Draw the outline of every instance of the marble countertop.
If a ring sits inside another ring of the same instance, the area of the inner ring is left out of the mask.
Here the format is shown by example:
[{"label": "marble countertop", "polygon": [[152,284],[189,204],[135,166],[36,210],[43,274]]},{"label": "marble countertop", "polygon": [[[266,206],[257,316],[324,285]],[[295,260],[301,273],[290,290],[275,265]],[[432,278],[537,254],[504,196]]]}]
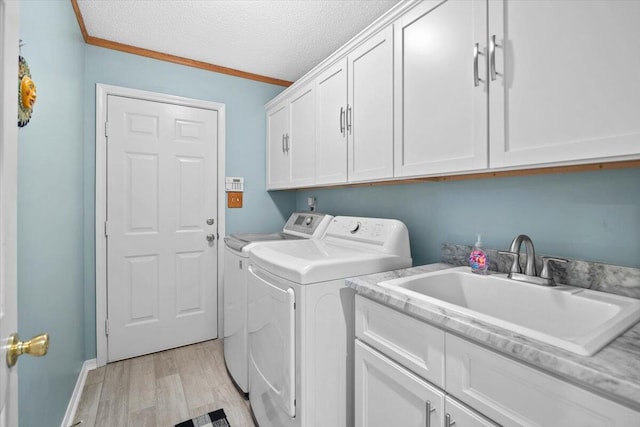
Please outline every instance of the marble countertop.
[{"label": "marble countertop", "polygon": [[635,325],[594,355],[590,357],[580,356],[486,323],[472,317],[434,305],[422,300],[411,299],[401,292],[377,285],[382,281],[456,267],[449,264],[437,263],[427,265],[351,278],[346,280],[346,284],[359,294],[397,309],[410,315],[511,357],[638,410],[640,410],[640,323]]}]

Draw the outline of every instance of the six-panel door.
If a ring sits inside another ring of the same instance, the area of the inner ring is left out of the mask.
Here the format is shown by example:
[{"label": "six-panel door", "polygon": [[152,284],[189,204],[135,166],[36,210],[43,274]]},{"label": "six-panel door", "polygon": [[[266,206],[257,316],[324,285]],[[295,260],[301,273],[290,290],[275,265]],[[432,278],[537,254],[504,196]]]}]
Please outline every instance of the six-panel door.
[{"label": "six-panel door", "polygon": [[107,213],[108,341],[108,360],[113,361],[215,338],[217,334],[217,243],[215,239],[217,223],[217,111],[108,95]]}]

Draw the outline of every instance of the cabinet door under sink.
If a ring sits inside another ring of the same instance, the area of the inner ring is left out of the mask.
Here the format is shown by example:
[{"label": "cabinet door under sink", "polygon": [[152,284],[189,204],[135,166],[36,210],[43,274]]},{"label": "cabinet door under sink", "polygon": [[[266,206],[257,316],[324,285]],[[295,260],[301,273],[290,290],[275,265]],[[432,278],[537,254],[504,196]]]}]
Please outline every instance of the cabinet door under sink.
[{"label": "cabinet door under sink", "polygon": [[446,376],[447,392],[478,411],[505,426],[579,426],[584,427],[609,426],[640,426],[640,413],[519,363],[450,334],[446,334]]},{"label": "cabinet door under sink", "polygon": [[355,350],[355,397],[355,427],[375,427],[398,426],[408,427],[441,426],[444,421],[444,393],[396,363],[356,339]]}]

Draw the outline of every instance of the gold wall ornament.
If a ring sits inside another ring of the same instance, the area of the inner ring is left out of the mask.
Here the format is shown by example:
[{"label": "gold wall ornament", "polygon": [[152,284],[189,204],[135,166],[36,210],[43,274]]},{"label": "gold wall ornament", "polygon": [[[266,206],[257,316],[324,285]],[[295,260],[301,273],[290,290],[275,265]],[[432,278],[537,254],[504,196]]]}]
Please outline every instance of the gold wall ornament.
[{"label": "gold wall ornament", "polygon": [[21,56],[19,56],[18,95],[18,126],[23,127],[27,125],[30,119],[37,96],[37,91],[36,86],[31,77],[30,70],[26,60]]}]

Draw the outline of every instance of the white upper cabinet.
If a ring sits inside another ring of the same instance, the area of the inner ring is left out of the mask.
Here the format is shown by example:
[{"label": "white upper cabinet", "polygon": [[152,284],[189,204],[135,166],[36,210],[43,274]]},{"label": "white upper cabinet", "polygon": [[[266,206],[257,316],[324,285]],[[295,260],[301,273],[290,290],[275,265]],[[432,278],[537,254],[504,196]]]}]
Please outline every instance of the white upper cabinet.
[{"label": "white upper cabinet", "polygon": [[290,164],[288,152],[289,112],[288,99],[277,104],[267,111],[267,185],[269,189],[285,188],[289,185],[290,177]]},{"label": "white upper cabinet", "polygon": [[347,135],[346,131],[347,89],[347,62],[345,58],[321,73],[316,79],[316,114],[318,142],[316,146],[316,184],[328,184],[345,183],[347,179]]},{"label": "white upper cabinet", "polygon": [[316,118],[315,113],[315,92],[313,84],[309,84],[296,91],[280,102],[268,109],[267,114],[267,144],[268,150],[267,165],[268,189],[280,189],[313,185],[315,181]]},{"label": "white upper cabinet", "polygon": [[316,106],[314,84],[309,84],[294,94],[289,106],[290,122],[290,145],[289,149],[291,174],[290,180],[291,186],[305,186],[314,184],[315,180],[316,148]]},{"label": "white upper cabinet", "polygon": [[348,140],[348,182],[380,179],[393,177],[393,26],[388,26],[361,45],[348,55],[349,92],[346,116]]},{"label": "white upper cabinet", "polygon": [[424,1],[395,22],[395,177],[436,174],[483,169],[488,166],[487,132],[488,128],[486,70],[486,1]]},{"label": "white upper cabinet", "polygon": [[639,159],[640,153],[640,1],[610,0],[575,1],[469,0],[428,0],[401,2],[268,105],[268,189],[277,189],[376,181],[417,177]]},{"label": "white upper cabinet", "polygon": [[[565,163],[600,158],[604,159],[639,154],[640,148],[640,1],[589,1],[558,0],[554,1],[489,1],[489,43],[495,35],[495,79],[490,82],[490,164],[491,168],[560,162]],[[490,67],[494,64],[489,53]]]}]

